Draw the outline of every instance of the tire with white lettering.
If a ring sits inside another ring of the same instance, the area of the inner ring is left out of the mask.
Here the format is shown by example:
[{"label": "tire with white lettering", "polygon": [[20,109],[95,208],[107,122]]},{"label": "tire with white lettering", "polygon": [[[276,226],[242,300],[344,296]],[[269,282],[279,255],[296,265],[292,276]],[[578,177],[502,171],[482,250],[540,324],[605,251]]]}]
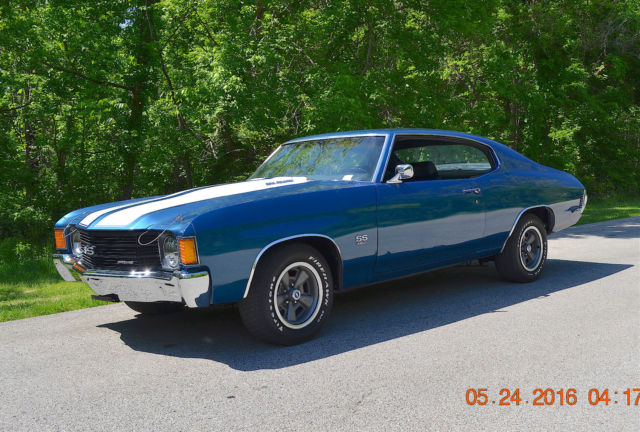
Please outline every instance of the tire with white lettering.
[{"label": "tire with white lettering", "polygon": [[538,217],[532,214],[525,214],[518,223],[512,234],[507,241],[504,250],[495,259],[496,268],[503,279],[515,282],[531,282],[538,279],[545,265],[547,256],[547,237],[545,225]]},{"label": "tire with white lettering", "polygon": [[183,309],[183,304],[176,302],[139,302],[125,301],[124,303],[130,308],[135,311],[143,315],[156,315],[173,313],[179,311]]},{"label": "tire with white lettering", "polygon": [[257,338],[266,342],[283,345],[293,345],[307,341],[314,337],[327,320],[332,308],[334,287],[331,270],[326,260],[314,247],[301,243],[295,243],[279,247],[262,257],[256,269],[248,296],[238,305],[242,320],[249,332]]}]

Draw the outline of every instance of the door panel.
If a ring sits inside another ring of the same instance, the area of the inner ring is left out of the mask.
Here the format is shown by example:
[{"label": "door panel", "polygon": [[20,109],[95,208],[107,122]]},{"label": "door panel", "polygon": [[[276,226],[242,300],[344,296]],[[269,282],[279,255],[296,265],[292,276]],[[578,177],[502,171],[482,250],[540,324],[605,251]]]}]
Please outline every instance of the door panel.
[{"label": "door panel", "polygon": [[478,187],[474,179],[462,179],[458,180],[433,180],[409,182],[398,184],[379,184],[377,188],[378,208],[378,255],[376,265],[376,273],[386,273],[395,271],[433,267],[459,257],[463,260],[473,255],[484,232],[484,214],[481,191],[475,191]]}]

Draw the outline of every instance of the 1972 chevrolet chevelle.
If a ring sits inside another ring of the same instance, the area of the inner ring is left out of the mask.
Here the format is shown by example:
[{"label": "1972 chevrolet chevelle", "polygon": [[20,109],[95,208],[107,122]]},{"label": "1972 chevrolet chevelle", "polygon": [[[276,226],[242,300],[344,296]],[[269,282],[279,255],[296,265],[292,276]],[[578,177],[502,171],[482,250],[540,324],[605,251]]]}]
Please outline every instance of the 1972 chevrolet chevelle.
[{"label": "1972 chevrolet chevelle", "polygon": [[583,185],[572,175],[535,163],[513,150],[487,138],[449,131],[417,129],[391,129],[335,133],[295,139],[278,147],[247,181],[199,188],[164,196],[99,205],[71,212],[55,224],[56,266],[64,280],[74,280],[70,267],[104,300],[123,301],[138,313],[160,313],[224,303],[238,303],[241,316],[248,330],[260,339],[279,344],[295,344],[310,339],[329,317],[335,292],[472,260],[494,260],[499,275],[510,281],[529,282],[539,278],[547,258],[547,235],[577,223],[588,199]]}]

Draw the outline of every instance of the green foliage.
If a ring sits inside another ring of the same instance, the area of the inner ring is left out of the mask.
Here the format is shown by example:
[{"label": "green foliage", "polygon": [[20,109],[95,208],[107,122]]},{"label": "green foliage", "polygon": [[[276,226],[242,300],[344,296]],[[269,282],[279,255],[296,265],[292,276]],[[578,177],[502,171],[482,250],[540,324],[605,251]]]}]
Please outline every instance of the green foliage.
[{"label": "green foliage", "polygon": [[629,217],[640,217],[640,197],[636,196],[615,195],[613,196],[598,198],[589,198],[587,206],[578,224],[584,224]]},{"label": "green foliage", "polygon": [[62,282],[51,259],[51,245],[43,246],[34,246],[15,238],[8,238],[0,241],[0,322],[66,311],[100,305],[105,303],[92,300],[90,287],[83,283],[74,283]]},{"label": "green foliage", "polygon": [[51,259],[51,245],[39,246],[24,242],[17,238],[7,238],[0,241],[0,281],[10,284],[21,283],[56,282],[60,280],[59,276]]},{"label": "green foliage", "polygon": [[50,240],[53,221],[72,209],[119,199],[167,193],[200,185],[237,180],[249,174],[278,143],[295,136],[340,130],[385,127],[430,127],[467,131],[497,139],[537,161],[575,174],[593,195],[617,192],[637,194],[640,187],[640,7],[638,0],[573,0],[553,2],[431,0],[247,1],[194,0],[26,1],[0,1],[0,237],[14,236],[41,244]]}]

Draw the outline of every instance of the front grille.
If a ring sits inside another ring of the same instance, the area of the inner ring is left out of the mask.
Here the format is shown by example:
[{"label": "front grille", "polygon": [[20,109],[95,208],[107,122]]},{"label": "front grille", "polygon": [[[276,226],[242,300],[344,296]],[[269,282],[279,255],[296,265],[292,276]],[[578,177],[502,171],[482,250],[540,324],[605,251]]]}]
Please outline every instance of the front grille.
[{"label": "front grille", "polygon": [[[156,270],[161,268],[161,260],[158,240],[152,241],[161,233],[156,231],[92,231],[79,229],[82,248],[83,249],[81,260],[83,266],[89,269],[130,270]],[[137,241],[142,234],[140,245]],[[87,253],[93,250],[93,254]]]}]

